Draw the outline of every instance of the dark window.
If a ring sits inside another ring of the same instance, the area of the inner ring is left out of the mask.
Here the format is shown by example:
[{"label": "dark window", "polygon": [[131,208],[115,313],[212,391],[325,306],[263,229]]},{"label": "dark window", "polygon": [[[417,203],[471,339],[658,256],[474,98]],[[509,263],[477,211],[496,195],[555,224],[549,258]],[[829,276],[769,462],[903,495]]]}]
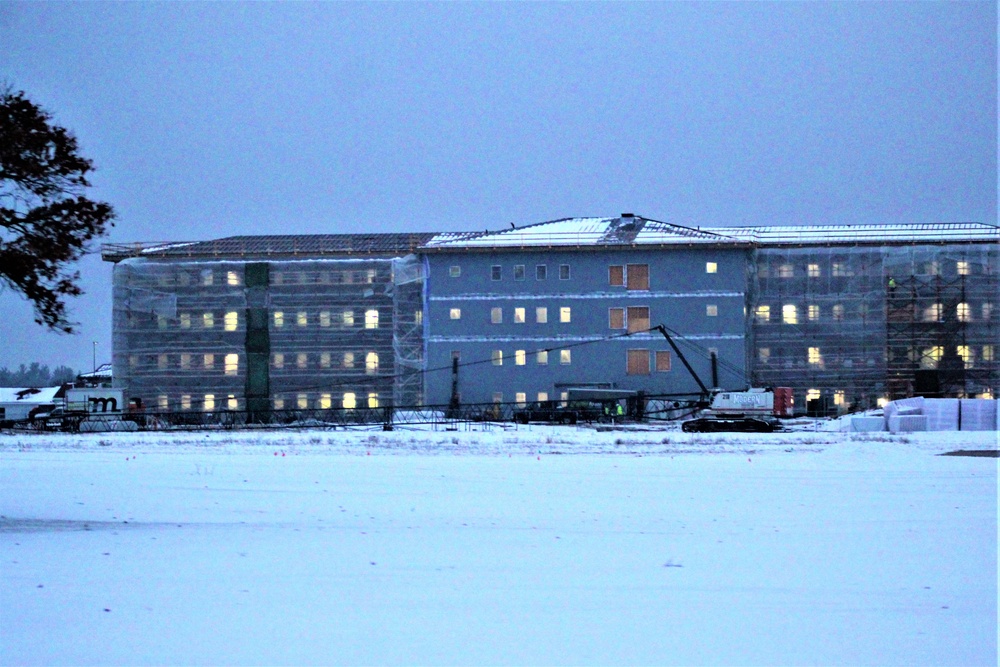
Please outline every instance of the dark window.
[{"label": "dark window", "polygon": [[493,265],[491,268],[491,280],[498,281],[502,279],[502,269],[500,265]]},{"label": "dark window", "polygon": [[655,367],[657,372],[665,372],[671,370],[671,353],[668,351],[656,351],[655,356]]},{"label": "dark window", "polygon": [[624,308],[609,308],[609,329],[625,329],[625,315]]},{"label": "dark window", "polygon": [[525,265],[514,265],[514,279],[518,281],[523,281],[525,278]]},{"label": "dark window", "polygon": [[629,333],[644,331],[650,329],[650,315],[648,307],[627,307],[627,327]]},{"label": "dark window", "polygon": [[646,349],[629,349],[627,352],[627,375],[648,375],[650,372],[650,351]]},{"label": "dark window", "polygon": [[566,264],[560,265],[559,276],[560,280],[570,280],[570,265]]},{"label": "dark window", "polygon": [[545,280],[547,277],[547,266],[543,264],[539,264],[541,265],[536,265],[536,280]]},{"label": "dark window", "polygon": [[644,264],[628,264],[626,274],[627,284],[626,286],[628,290],[649,290],[649,272],[648,265]]},{"label": "dark window", "polygon": [[620,265],[609,266],[609,282],[610,286],[624,286],[624,266]]}]

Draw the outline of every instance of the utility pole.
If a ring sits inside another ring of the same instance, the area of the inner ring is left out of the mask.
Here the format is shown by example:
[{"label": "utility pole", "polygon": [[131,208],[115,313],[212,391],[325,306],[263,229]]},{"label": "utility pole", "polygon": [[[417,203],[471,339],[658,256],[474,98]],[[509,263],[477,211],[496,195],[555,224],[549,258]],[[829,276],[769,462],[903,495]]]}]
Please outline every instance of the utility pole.
[{"label": "utility pole", "polygon": [[93,372],[97,373],[96,372],[96,355],[97,341],[93,341]]}]

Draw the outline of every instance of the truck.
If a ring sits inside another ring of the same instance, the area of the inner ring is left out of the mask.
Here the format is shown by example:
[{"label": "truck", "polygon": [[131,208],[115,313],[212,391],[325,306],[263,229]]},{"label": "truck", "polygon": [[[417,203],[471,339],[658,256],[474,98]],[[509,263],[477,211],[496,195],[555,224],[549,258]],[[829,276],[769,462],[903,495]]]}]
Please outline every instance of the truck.
[{"label": "truck", "polygon": [[27,426],[36,430],[83,431],[137,430],[138,426],[134,421],[124,420],[124,401],[123,390],[97,387],[74,388],[69,386],[62,394],[61,400],[57,399],[50,410],[38,412],[31,417]]},{"label": "truck", "polygon": [[[669,333],[667,327],[661,324],[651,329],[662,334],[686,369],[698,385],[701,391],[699,398],[691,403],[692,411],[700,413],[698,417],[682,422],[682,430],[686,432],[772,432],[780,428],[779,418],[793,416],[794,401],[792,389],[787,387],[767,388],[749,388],[738,391],[724,391],[714,386],[710,390],[693,369]],[[713,385],[717,385],[716,358],[713,352],[711,359],[713,370]]]}]

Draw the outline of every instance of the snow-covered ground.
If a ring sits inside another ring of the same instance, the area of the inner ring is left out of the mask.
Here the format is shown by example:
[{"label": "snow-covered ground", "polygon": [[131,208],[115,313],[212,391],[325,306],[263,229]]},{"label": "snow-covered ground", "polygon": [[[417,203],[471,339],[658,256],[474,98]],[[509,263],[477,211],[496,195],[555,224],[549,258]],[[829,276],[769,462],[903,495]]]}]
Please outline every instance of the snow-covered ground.
[{"label": "snow-covered ground", "polygon": [[227,432],[166,434],[0,435],[0,663],[9,664],[566,664],[997,665],[997,458],[937,455],[956,449],[998,449],[998,433],[855,434],[807,432],[760,435],[699,435],[668,431],[598,431],[588,428],[531,426],[513,430]]}]

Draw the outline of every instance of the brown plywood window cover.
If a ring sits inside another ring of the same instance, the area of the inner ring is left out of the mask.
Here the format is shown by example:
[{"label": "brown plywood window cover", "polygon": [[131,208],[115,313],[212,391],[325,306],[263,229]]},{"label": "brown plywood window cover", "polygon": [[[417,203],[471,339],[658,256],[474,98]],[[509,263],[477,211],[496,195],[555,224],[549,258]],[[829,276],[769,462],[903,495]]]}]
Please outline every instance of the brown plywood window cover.
[{"label": "brown plywood window cover", "polygon": [[650,328],[650,316],[648,307],[627,307],[627,318],[628,332],[631,333],[645,331]]},{"label": "brown plywood window cover", "polygon": [[620,265],[611,265],[609,268],[609,282],[610,286],[624,286],[624,266]]},{"label": "brown plywood window cover", "polygon": [[626,288],[629,290],[649,290],[649,271],[648,264],[629,264],[626,271],[627,283]]},{"label": "brown plywood window cover", "polygon": [[627,351],[627,375],[646,375],[650,374],[650,351],[643,349],[631,349]]},{"label": "brown plywood window cover", "polygon": [[625,329],[625,317],[624,308],[609,308],[609,329]]},{"label": "brown plywood window cover", "polygon": [[668,351],[656,351],[655,358],[655,367],[657,372],[666,372],[671,370],[671,353]]}]

